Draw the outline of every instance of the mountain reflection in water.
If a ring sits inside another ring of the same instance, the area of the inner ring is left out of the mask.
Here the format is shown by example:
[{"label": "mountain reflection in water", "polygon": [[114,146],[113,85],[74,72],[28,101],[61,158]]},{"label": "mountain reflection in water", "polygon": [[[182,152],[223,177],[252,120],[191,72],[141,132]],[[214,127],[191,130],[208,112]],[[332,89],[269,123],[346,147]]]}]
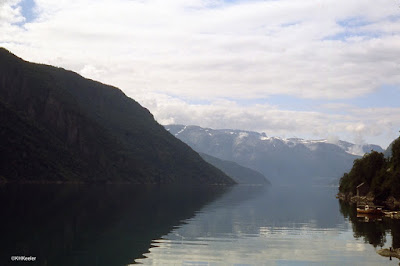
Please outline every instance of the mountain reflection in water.
[{"label": "mountain reflection in water", "polygon": [[140,263],[151,265],[232,265],[236,264],[261,265],[398,265],[398,259],[391,260],[375,253],[382,247],[398,247],[400,224],[395,220],[385,220],[366,223],[357,220],[355,210],[335,199],[337,188],[315,187],[242,186],[222,187],[121,186],[109,185],[98,186],[62,185],[36,185],[8,186],[0,187],[1,212],[0,265],[21,265],[16,262],[10,264],[10,255],[37,256],[37,261],[28,265],[125,265]]},{"label": "mountain reflection in water", "polygon": [[[150,248],[152,239],[158,238],[172,230],[174,226],[179,226],[182,221],[191,217],[205,205],[220,196],[227,188],[217,186],[207,187],[138,186],[124,185],[99,185],[95,186],[73,185],[7,185],[0,188],[0,237],[0,265],[108,265],[128,265],[138,258]],[[38,259],[34,262],[11,262],[10,256],[33,256]]]}]

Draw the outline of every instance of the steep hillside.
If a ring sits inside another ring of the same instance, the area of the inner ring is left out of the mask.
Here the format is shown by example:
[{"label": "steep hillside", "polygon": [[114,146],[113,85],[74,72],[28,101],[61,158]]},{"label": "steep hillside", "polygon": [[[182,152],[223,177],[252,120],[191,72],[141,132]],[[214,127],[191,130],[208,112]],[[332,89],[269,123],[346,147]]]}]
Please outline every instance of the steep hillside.
[{"label": "steep hillside", "polygon": [[[263,133],[238,130],[215,130],[196,126],[168,125],[166,128],[175,136],[191,146],[194,150],[211,155],[220,159],[232,161],[260,172],[269,178],[273,184],[307,184],[311,183],[316,184],[327,184],[331,183],[333,179],[338,178],[351,168],[353,160],[360,157],[351,153],[356,150],[369,149],[374,146],[357,147],[356,145],[342,141],[336,144],[329,143],[325,140],[307,140],[294,138],[284,139],[273,137],[269,137]],[[378,145],[378,149],[382,150]]]},{"label": "steep hillside", "polygon": [[[51,66],[35,64],[24,61],[4,49],[0,49],[0,97],[3,119],[9,121],[2,128],[3,137],[0,141],[0,176],[9,181],[26,180],[35,181],[60,180],[69,180],[89,182],[177,183],[234,183],[224,173],[207,163],[189,147],[175,138],[156,122],[150,112],[116,88],[86,79],[73,72]],[[16,169],[30,165],[31,170],[11,172],[6,166],[11,164]],[[22,149],[20,142],[24,140],[30,145]],[[21,128],[27,128],[27,130],[18,130],[17,124]],[[29,154],[29,159],[23,154]]]},{"label": "steep hillside", "polygon": [[77,160],[73,153],[66,148],[61,141],[52,137],[49,133],[44,130],[39,128],[29,120],[11,109],[0,100],[0,170],[0,182],[7,178],[19,176],[21,181],[28,181],[40,178],[43,180],[53,181],[58,180],[71,181],[79,179],[78,173],[86,166],[82,162]]},{"label": "steep hillside", "polygon": [[239,184],[270,184],[269,180],[265,176],[259,172],[249,168],[240,165],[234,162],[230,161],[222,160],[207,154],[201,153],[200,152],[200,156],[206,161],[221,170],[229,176],[236,182]]}]

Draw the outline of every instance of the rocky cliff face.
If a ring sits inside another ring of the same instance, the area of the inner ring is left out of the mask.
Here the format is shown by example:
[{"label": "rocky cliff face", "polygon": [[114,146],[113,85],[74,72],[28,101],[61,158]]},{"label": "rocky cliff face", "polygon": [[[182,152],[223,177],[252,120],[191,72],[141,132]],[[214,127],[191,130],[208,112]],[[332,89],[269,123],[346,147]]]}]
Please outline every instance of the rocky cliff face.
[{"label": "rocky cliff face", "polygon": [[[90,80],[85,79],[75,73],[54,67],[29,63],[18,58],[4,49],[0,49],[0,100],[2,104],[2,119],[9,121],[3,127],[3,137],[0,148],[1,162],[4,166],[10,163],[6,151],[10,152],[19,145],[18,141],[11,143],[9,139],[19,135],[23,140],[29,132],[29,138],[34,140],[35,145],[22,148],[21,153],[27,148],[36,155],[29,159],[32,168],[36,168],[34,177],[26,171],[22,173],[12,173],[0,168],[0,174],[8,180],[24,180],[28,175],[30,180],[48,180],[45,167],[54,169],[55,179],[91,182],[177,183],[233,183],[233,181],[220,171],[202,160],[200,156],[183,143],[175,138],[156,122],[150,112],[131,99],[125,96],[121,90]],[[49,160],[45,158],[59,158],[66,156],[71,160]],[[17,168],[25,162],[13,161]],[[15,131],[15,124],[20,125],[22,129]],[[50,143],[51,149],[43,148]],[[31,163],[36,160],[41,163]]]}]

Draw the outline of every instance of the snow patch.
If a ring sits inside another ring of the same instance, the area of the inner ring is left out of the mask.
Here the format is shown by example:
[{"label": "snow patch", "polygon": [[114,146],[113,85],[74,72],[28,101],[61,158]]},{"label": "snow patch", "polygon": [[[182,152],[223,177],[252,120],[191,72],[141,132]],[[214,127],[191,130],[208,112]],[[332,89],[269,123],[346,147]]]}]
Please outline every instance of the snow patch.
[{"label": "snow patch", "polygon": [[244,139],[245,138],[249,136],[249,134],[245,132],[239,132],[238,136],[235,138],[234,143],[235,146],[241,144]]},{"label": "snow patch", "polygon": [[247,137],[250,135],[248,133],[244,132],[240,132],[238,138],[238,139],[242,139]]},{"label": "snow patch", "polygon": [[346,152],[350,154],[360,156],[362,156],[366,153],[363,150],[363,149],[362,145],[353,145],[353,146],[348,148],[346,151]]},{"label": "snow patch", "polygon": [[314,151],[317,150],[318,147],[316,147],[318,146],[313,144],[315,143],[304,143],[305,147],[307,147],[310,151]]},{"label": "snow patch", "polygon": [[185,127],[174,135],[176,136],[183,132],[187,127],[188,126],[183,126]]}]

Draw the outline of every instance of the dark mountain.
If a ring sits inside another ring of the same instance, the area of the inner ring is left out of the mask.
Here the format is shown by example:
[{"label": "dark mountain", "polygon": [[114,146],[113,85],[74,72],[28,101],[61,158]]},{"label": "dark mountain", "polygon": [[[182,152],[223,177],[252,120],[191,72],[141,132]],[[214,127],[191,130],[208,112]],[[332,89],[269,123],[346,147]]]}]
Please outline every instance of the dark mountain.
[{"label": "dark mountain", "polygon": [[29,63],[17,57],[4,49],[0,49],[0,108],[1,112],[0,139],[0,174],[2,180],[33,182],[62,181],[85,182],[122,182],[145,183],[234,183],[224,173],[207,163],[189,147],[174,137],[155,121],[149,111],[127,96],[119,89],[84,78],[73,72],[51,66]]},{"label": "dark mountain", "polygon": [[[174,135],[189,145],[195,150],[199,152],[208,154],[223,160],[233,161],[246,167],[259,171],[270,179],[273,184],[328,184],[341,176],[352,167],[352,162],[360,156],[354,154],[356,151],[361,152],[365,149],[369,149],[374,146],[360,146],[342,141],[336,144],[329,143],[325,140],[307,140],[295,138],[285,139],[274,137],[268,137],[267,134],[248,131],[236,130],[215,130],[196,126],[168,125],[166,128]],[[376,146],[381,150],[380,146]]]},{"label": "dark mountain", "polygon": [[240,165],[234,162],[230,161],[222,160],[207,154],[201,153],[200,152],[200,156],[207,162],[213,165],[224,172],[229,176],[236,182],[239,184],[270,184],[269,180],[265,176],[259,172],[249,168]]}]

